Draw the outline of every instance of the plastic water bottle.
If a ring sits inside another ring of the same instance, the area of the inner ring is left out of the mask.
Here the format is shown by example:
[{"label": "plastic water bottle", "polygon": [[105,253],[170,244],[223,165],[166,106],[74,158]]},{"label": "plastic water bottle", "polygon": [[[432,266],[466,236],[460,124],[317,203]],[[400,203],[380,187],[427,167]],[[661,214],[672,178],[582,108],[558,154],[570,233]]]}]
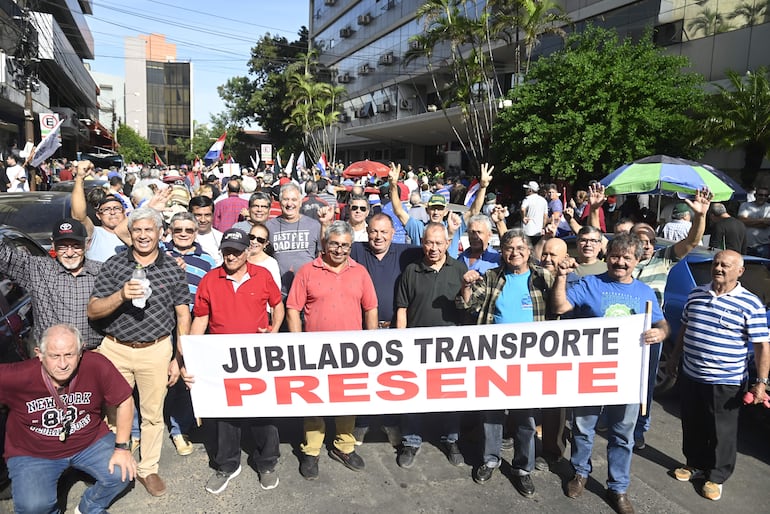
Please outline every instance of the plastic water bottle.
[{"label": "plastic water bottle", "polygon": [[132,280],[137,280],[141,282],[144,289],[144,296],[141,298],[136,298],[132,299],[132,303],[136,308],[144,309],[146,305],[146,301],[149,296],[151,292],[149,279],[148,281],[145,269],[141,265],[137,265],[135,269],[132,274]]}]

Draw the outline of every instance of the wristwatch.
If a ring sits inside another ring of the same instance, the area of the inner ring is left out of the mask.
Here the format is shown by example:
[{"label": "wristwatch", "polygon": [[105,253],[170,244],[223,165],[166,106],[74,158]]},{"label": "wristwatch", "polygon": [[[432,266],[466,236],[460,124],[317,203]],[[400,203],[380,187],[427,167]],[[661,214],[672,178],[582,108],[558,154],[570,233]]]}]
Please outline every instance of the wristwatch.
[{"label": "wristwatch", "polygon": [[757,378],[754,380],[754,384],[756,384],[761,383],[765,385],[769,385],[770,383],[770,379],[766,377],[764,378]]},{"label": "wristwatch", "polygon": [[131,446],[130,442],[126,442],[120,443],[116,442],[114,446],[116,448],[114,449],[126,450],[130,451]]}]

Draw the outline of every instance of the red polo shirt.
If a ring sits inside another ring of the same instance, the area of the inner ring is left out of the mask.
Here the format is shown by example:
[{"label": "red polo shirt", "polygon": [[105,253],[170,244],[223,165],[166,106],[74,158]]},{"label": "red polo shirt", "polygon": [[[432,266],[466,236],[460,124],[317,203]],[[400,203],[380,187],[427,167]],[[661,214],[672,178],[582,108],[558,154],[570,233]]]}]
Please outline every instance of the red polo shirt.
[{"label": "red polo shirt", "polygon": [[209,316],[209,333],[214,334],[234,334],[257,333],[259,329],[269,328],[269,321],[266,308],[267,304],[273,307],[282,301],[281,293],[271,275],[265,268],[247,262],[247,272],[249,277],[235,292],[232,280],[228,279],[226,270],[221,266],[209,271],[202,279],[197,290],[193,312],[194,316]]},{"label": "red polo shirt", "polygon": [[377,308],[377,298],[373,283],[367,270],[352,259],[348,259],[348,264],[338,274],[329,269],[323,261],[321,256],[301,267],[295,276],[286,303],[287,307],[298,311],[305,310],[305,332],[325,331],[361,330],[363,326],[363,312]]}]

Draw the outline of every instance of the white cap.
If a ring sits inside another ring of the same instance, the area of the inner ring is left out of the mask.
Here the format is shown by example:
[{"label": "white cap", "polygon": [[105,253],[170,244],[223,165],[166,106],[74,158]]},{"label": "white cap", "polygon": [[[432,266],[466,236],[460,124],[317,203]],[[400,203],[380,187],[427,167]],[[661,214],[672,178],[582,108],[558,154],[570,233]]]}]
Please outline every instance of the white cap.
[{"label": "white cap", "polygon": [[522,187],[526,189],[533,190],[531,191],[535,192],[539,191],[539,186],[537,182],[533,181],[530,181]]}]

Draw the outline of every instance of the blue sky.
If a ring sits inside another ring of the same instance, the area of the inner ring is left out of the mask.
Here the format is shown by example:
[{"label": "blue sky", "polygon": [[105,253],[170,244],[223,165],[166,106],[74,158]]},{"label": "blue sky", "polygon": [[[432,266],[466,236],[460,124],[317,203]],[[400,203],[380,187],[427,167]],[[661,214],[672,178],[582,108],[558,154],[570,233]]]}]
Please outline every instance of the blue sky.
[{"label": "blue sky", "polygon": [[194,98],[194,120],[203,123],[209,122],[210,115],[224,110],[224,106],[216,91],[217,86],[225,83],[229,77],[246,75],[250,50],[261,36],[268,32],[294,40],[300,27],[308,24],[309,0],[134,0],[127,2],[120,0],[93,0],[93,15],[85,16],[94,39],[95,59],[90,62],[92,70],[113,75],[124,76],[124,37],[153,33],[166,34],[166,41],[177,44],[177,60],[193,62]]}]

